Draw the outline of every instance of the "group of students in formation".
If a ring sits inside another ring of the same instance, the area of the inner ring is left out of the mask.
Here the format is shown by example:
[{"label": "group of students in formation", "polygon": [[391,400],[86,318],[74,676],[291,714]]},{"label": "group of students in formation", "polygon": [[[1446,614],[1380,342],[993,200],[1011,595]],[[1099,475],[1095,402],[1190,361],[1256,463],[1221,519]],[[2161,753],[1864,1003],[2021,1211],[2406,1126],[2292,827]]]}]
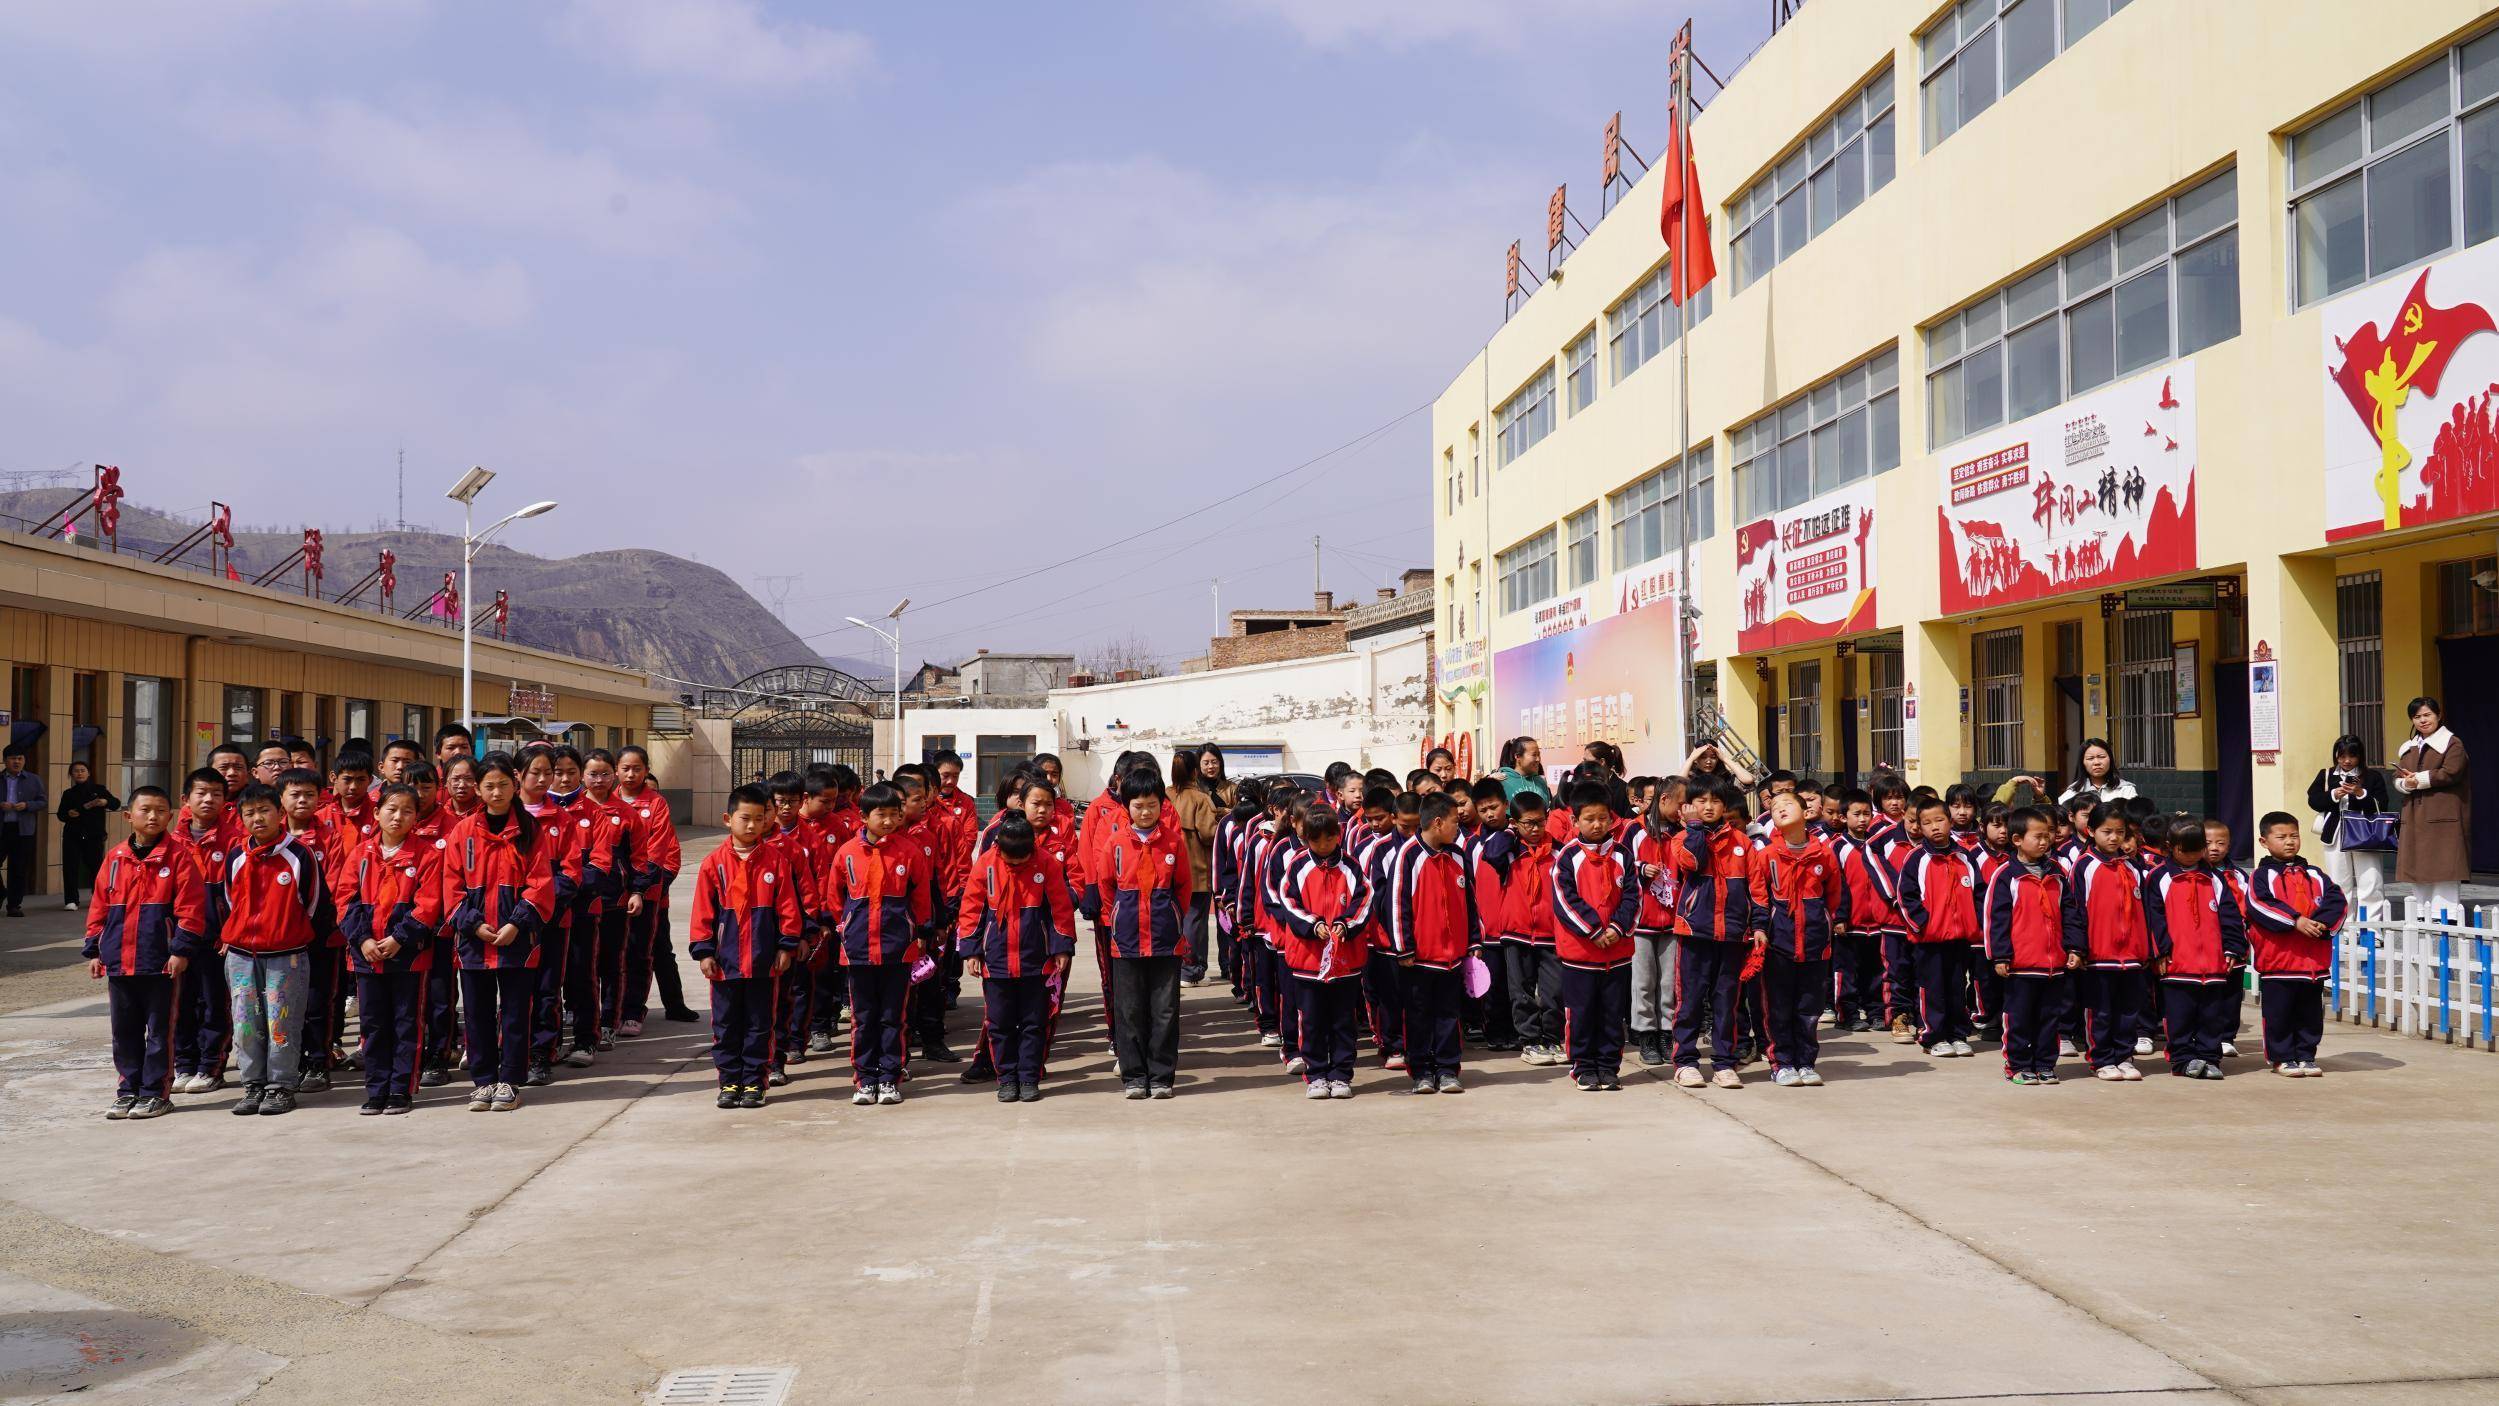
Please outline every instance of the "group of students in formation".
[{"label": "group of students in formation", "polygon": [[[1592,757],[1549,804],[1540,790],[1454,778],[1445,752],[1406,777],[1339,764],[1310,792],[1281,777],[1226,784],[1228,810],[1194,846],[1152,754],[1127,752],[1080,815],[1047,755],[1002,780],[985,823],[951,752],[866,787],[848,766],[821,765],[736,788],[692,884],[687,947],[708,982],[719,1108],[755,1108],[810,1055],[832,1055],[847,1007],[853,1103],[900,1104],[909,1053],[954,1063],[945,1028],[965,974],[981,982],[982,1033],[964,1082],[995,1080],[1000,1102],[1039,1100],[1084,919],[1105,994],[1103,1017],[1126,1098],[1175,1095],[1183,967],[1217,966],[1282,1069],[1314,1101],[1350,1098],[1363,1043],[1416,1094],[1459,1094],[1465,1043],[1555,1066],[1584,1091],[1617,1090],[1625,1047],[1684,1087],[1741,1088],[1743,1067],[1766,1058],[1777,1086],[1819,1086],[1819,1030],[1876,1031],[1948,1059],[1993,1040],[2013,1084],[2056,1084],[2060,1059],[2085,1059],[2095,1079],[2130,1083],[2161,1041],[2172,1075],[2217,1080],[2237,1048],[2245,968],[2257,973],[2266,1063],[2282,1076],[2313,1078],[2342,891],[2301,853],[2301,825],[2283,812],[2263,817],[2252,871],[2231,864],[2228,828],[2128,797],[2013,808],[1964,785],[1940,794],[1882,773],[1863,791],[1772,773],[1756,810],[1724,771],[1640,778]],[[87,957],[109,984],[119,1119],[161,1115],[172,1093],[216,1090],[231,1050],[245,1087],[235,1113],[282,1114],[346,1063],[344,1001],[353,990],[369,1114],[403,1113],[464,1049],[475,1111],[517,1109],[521,1092],[640,1033],[655,974],[671,1018],[700,1019],[678,999],[666,899],[681,852],[644,754],[537,745],[476,759],[463,732],[426,761],[410,743],[341,755],[326,783],[299,758],[221,748],[175,798],[137,787],[89,910]]]}]

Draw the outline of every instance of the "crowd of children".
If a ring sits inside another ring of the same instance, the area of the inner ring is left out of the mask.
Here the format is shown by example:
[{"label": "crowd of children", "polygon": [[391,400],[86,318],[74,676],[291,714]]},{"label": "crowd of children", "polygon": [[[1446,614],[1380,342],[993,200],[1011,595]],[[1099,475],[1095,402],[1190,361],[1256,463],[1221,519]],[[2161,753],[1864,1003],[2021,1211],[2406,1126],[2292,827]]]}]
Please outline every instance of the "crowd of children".
[{"label": "crowd of children", "polygon": [[[1124,753],[1080,816],[1048,755],[1002,779],[986,824],[951,752],[866,787],[848,766],[823,765],[736,788],[692,884],[688,948],[707,981],[720,1108],[758,1108],[794,1065],[832,1052],[847,1010],[853,1103],[900,1104],[910,1056],[954,1063],[945,1028],[965,974],[981,982],[982,1033],[964,1082],[994,1081],[1004,1103],[1040,1099],[1082,920],[1091,930],[1107,1032],[1125,1097],[1153,1101],[1176,1093],[1183,968],[1216,967],[1282,1069],[1313,1101],[1351,1098],[1364,1042],[1416,1095],[1460,1094],[1466,1043],[1567,1071],[1580,1090],[1617,1090],[1626,1048],[1685,1087],[1740,1088],[1744,1066],[1765,1059],[1778,1086],[1819,1086],[1820,1029],[1889,1033],[1941,1059],[1996,1041],[2012,1083],[2053,1084],[2066,1058],[2122,1083],[2165,1041],[2169,1073],[2218,1080],[2239,1032],[2243,968],[2257,973],[2266,1063],[2283,1076],[2316,1076],[2324,981],[2345,904],[2338,887],[2300,855],[2301,825],[2284,813],[2263,817],[2253,872],[2231,865],[2227,827],[2124,799],[2014,809],[1960,785],[1940,794],[1882,773],[1863,791],[1772,774],[1756,811],[1723,772],[1640,778],[1592,757],[1551,805],[1538,788],[1457,779],[1446,752],[1405,777],[1338,764],[1312,792],[1282,778],[1227,784],[1211,842],[1211,898],[1195,905],[1192,851],[1153,755]],[[307,749],[219,747],[177,796],[142,785],[95,883],[85,955],[109,989],[118,1119],[148,1119],[240,1072],[238,1114],[283,1115],[347,1064],[346,1004],[354,998],[365,1114],[401,1114],[463,1058],[476,1111],[497,1111],[641,1032],[654,980],[669,1019],[701,1019],[680,997],[666,906],[681,851],[645,754],[540,744],[480,758],[456,726],[425,756],[412,741],[344,750],[324,779]]]}]

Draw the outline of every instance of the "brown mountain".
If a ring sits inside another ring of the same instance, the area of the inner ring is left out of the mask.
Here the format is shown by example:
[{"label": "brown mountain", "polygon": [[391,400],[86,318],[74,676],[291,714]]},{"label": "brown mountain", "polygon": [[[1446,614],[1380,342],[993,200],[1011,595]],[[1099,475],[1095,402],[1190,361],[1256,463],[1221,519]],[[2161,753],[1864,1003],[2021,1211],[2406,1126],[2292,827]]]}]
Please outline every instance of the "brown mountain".
[{"label": "brown mountain", "polygon": [[[630,547],[550,560],[495,544],[481,550],[475,565],[473,606],[489,606],[497,589],[510,593],[509,637],[520,643],[700,683],[728,684],[776,664],[815,662],[816,654],[746,590],[717,569],[664,552]],[[336,599],[373,571],[384,548],[396,552],[396,606],[402,614],[421,609],[460,562],[460,539],[435,532],[336,532],[325,529],[323,595]],[[121,551],[153,557],[192,531],[197,524],[125,500],[118,533]],[[236,530],[233,565],[246,582],[300,548],[301,532]],[[27,531],[85,491],[38,489],[0,493],[0,530]],[[292,568],[272,585],[300,590],[301,574]],[[202,546],[185,558],[204,570],[208,555]],[[82,526],[82,540],[93,541],[91,516]],[[479,629],[490,629],[490,614],[478,614]],[[360,603],[372,604],[375,592],[368,587]]]}]

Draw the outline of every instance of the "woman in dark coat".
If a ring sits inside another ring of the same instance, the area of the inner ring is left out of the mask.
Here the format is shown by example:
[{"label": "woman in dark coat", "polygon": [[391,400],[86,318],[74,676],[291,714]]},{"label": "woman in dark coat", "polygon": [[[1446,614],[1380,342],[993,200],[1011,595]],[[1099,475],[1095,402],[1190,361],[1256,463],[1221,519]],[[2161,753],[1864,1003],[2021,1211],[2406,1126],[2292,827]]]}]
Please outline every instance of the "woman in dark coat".
[{"label": "woman in dark coat", "polygon": [[92,780],[87,763],[75,761],[69,765],[69,784],[62,794],[55,813],[63,828],[61,859],[65,908],[78,909],[80,892],[90,889],[105,851],[105,819],[123,805],[107,788]]},{"label": "woman in dark coat", "polygon": [[2384,867],[2379,852],[2346,850],[2342,845],[2341,823],[2346,814],[2389,814],[2394,808],[2386,775],[2365,763],[2365,744],[2358,736],[2345,735],[2334,742],[2332,765],[2319,771],[2308,789],[2308,804],[2317,817],[2316,831],[2324,847],[2324,869],[2351,901],[2374,906],[2379,902]]},{"label": "woman in dark coat", "polygon": [[2470,828],[2469,758],[2463,743],[2443,726],[2443,710],[2434,698],[2414,698],[2406,708],[2413,730],[2400,749],[2395,762],[2394,787],[2405,797],[2398,843],[2397,880],[2414,886],[2415,901],[2429,911],[2462,915],[2461,884],[2470,875]]}]

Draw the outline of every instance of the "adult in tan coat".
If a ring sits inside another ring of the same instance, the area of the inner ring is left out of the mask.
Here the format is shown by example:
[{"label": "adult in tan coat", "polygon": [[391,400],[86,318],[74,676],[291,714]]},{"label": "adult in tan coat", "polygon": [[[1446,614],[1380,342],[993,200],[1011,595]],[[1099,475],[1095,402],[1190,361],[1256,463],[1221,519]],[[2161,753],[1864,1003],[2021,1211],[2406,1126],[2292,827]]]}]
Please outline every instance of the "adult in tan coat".
[{"label": "adult in tan coat", "polygon": [[1192,747],[1175,752],[1170,765],[1169,803],[1187,845],[1191,866],[1192,889],[1185,928],[1189,949],[1181,967],[1182,984],[1196,987],[1205,981],[1211,941],[1210,921],[1212,894],[1212,844],[1221,812],[1216,801],[1200,780],[1198,751]]},{"label": "adult in tan coat", "polygon": [[2443,726],[2442,710],[2435,698],[2417,697],[2407,707],[2413,730],[2396,754],[2393,784],[2404,799],[2398,842],[2397,880],[2414,886],[2415,901],[2433,912],[2443,911],[2462,917],[2460,886],[2470,873],[2470,823],[2469,760],[2464,744]]}]

